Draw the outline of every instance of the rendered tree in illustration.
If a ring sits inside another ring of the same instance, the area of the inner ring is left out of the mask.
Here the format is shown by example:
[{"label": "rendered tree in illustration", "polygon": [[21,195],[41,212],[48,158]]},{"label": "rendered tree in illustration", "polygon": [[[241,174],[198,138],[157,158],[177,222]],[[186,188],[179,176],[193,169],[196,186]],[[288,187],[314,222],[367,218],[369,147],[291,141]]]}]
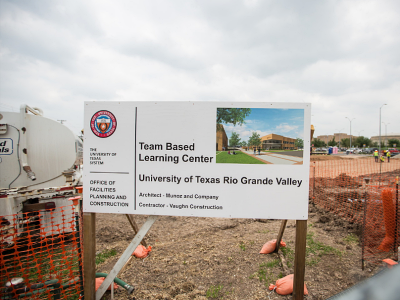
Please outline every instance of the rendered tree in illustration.
[{"label": "rendered tree in illustration", "polygon": [[240,142],[241,138],[240,138],[238,133],[232,132],[231,138],[229,140],[229,146],[235,146],[240,145]]},{"label": "rendered tree in illustration", "polygon": [[217,124],[226,123],[233,124],[234,126],[237,124],[241,126],[241,125],[245,124],[245,118],[251,113],[251,109],[249,108],[217,108]]},{"label": "rendered tree in illustration", "polygon": [[260,135],[256,132],[253,132],[251,137],[249,138],[248,145],[251,146],[259,146],[261,143],[261,139]]}]

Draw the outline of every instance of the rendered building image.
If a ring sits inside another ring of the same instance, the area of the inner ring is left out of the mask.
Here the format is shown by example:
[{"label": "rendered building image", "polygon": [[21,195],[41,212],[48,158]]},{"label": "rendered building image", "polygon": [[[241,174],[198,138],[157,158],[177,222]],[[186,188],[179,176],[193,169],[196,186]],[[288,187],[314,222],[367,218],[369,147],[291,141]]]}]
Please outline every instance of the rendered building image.
[{"label": "rendered building image", "polygon": [[296,139],[290,138],[275,134],[271,134],[261,137],[262,149],[265,150],[296,150],[297,148],[295,144]]},{"label": "rendered building image", "polygon": [[216,141],[216,151],[222,151],[224,146],[226,150],[228,146],[228,139],[226,133],[222,124],[217,124]]}]

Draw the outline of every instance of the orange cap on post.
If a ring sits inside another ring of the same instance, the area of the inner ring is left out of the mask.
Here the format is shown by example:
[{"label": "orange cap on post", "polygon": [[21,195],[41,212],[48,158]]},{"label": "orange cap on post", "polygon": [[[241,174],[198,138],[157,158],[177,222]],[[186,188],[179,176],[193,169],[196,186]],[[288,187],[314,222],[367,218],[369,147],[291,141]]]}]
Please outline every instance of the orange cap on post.
[{"label": "orange cap on post", "polygon": [[82,198],[81,196],[78,196],[70,198],[67,200],[73,201],[73,205],[76,206],[78,205],[78,200]]}]

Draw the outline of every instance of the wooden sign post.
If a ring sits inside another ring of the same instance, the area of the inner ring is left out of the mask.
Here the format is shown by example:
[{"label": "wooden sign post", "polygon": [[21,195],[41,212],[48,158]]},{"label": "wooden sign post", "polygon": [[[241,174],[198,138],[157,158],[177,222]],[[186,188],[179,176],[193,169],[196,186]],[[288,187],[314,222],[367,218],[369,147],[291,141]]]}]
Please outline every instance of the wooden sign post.
[{"label": "wooden sign post", "polygon": [[304,287],[305,267],[306,245],[307,224],[307,220],[296,220],[296,229],[295,250],[294,273],[293,297],[291,298],[294,300],[302,300],[304,297]]},{"label": "wooden sign post", "polygon": [[95,213],[83,213],[83,256],[84,278],[84,300],[94,300],[96,295],[95,286],[95,280],[96,266],[95,262],[96,248],[96,234]]},{"label": "wooden sign post", "polygon": [[[296,220],[296,229],[295,252],[295,260],[294,264],[295,266],[294,270],[293,289],[293,300],[300,300],[304,299],[304,284],[305,268],[306,246],[307,220]],[[277,237],[277,241],[276,248],[274,252],[279,254],[280,243],[287,224],[287,220],[282,220],[281,226]],[[282,266],[284,269],[285,273],[287,273],[287,265],[286,267],[283,261],[282,262]],[[281,260],[284,258],[280,255]]]}]

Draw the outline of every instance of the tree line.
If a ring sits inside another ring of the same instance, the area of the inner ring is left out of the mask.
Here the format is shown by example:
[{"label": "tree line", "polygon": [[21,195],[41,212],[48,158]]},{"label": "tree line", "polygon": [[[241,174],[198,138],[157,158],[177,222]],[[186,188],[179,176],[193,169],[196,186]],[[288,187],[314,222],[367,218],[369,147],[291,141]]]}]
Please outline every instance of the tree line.
[{"label": "tree line", "polygon": [[234,132],[232,132],[231,136],[229,139],[229,146],[233,147],[236,146],[246,147],[247,146],[260,146],[261,144],[261,139],[260,135],[256,132],[253,132],[252,135],[247,142],[245,141],[241,141],[241,139],[238,133]]},{"label": "tree line", "polygon": [[[253,132],[248,141],[241,141],[241,139],[238,133],[234,132],[232,132],[231,136],[229,139],[229,146],[232,147],[237,146],[246,147],[246,146],[250,147],[255,146],[257,147],[261,145],[261,136],[257,132]],[[299,138],[297,138],[295,142],[295,146],[299,148],[303,148],[304,144],[303,139]]]}]

